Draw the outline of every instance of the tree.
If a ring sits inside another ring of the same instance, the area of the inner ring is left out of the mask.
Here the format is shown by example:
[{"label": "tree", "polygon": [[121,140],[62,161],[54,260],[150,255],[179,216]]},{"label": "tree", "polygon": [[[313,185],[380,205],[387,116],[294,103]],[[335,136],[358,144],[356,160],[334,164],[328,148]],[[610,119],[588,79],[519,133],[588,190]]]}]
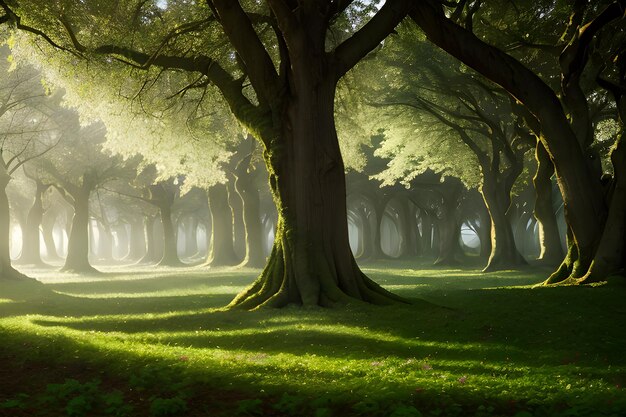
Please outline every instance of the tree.
[{"label": "tree", "polygon": [[0,279],[17,279],[25,277],[12,267],[9,250],[10,234],[10,225],[9,202],[6,189],[13,176],[24,164],[45,154],[58,144],[58,136],[49,122],[49,118],[47,106],[52,99],[47,98],[39,81],[39,74],[31,67],[19,66],[10,72],[6,48],[2,48],[0,56],[2,79],[0,83],[0,263]]},{"label": "tree", "polygon": [[[507,213],[511,205],[511,194],[513,186],[524,169],[524,153],[529,147],[524,141],[528,135],[524,132],[520,133],[507,96],[472,72],[434,49],[431,45],[419,40],[420,35],[413,27],[403,27],[399,34],[386,41],[374,60],[379,72],[385,71],[385,78],[372,76],[372,71],[357,72],[360,83],[369,87],[356,89],[354,106],[365,114],[373,131],[384,130],[386,138],[374,154],[391,159],[385,169],[376,176],[387,184],[400,181],[408,187],[419,186],[419,179],[429,168],[440,174],[460,178],[468,188],[479,188],[490,215],[491,231],[491,251],[485,271],[525,264],[525,260],[517,250],[512,229]],[[450,196],[442,192],[443,221],[439,222],[441,251],[437,263],[454,262],[461,221],[456,211],[461,190],[460,184]]]},{"label": "tree", "polygon": [[[464,3],[460,3],[456,12],[446,13],[437,1],[425,1],[416,4],[410,15],[431,41],[505,89],[528,109],[540,126],[540,140],[554,164],[558,183],[563,197],[570,234],[568,253],[562,265],[545,283],[565,282],[582,283],[605,278],[608,273],[619,271],[624,265],[624,257],[614,252],[609,253],[602,251],[611,245],[602,241],[624,241],[623,228],[618,226],[623,215],[607,216],[607,205],[597,169],[590,165],[586,156],[592,132],[590,125],[588,101],[581,87],[581,78],[590,60],[589,46],[604,34],[613,21],[623,21],[626,1],[611,2],[602,10],[597,4],[593,8],[586,2],[576,2],[571,11],[571,19],[563,34],[564,44],[553,46],[561,50],[559,58],[561,84],[558,90],[554,89],[538,75],[509,54],[476,36],[472,30],[475,11],[463,11]],[[604,63],[617,63],[615,46],[622,44],[625,33],[622,27],[610,34],[612,42],[600,52]],[[457,24],[461,16],[466,27]],[[502,15],[502,8],[497,14]]]},{"label": "tree", "polygon": [[[264,149],[271,187],[279,215],[275,244],[265,269],[257,281],[230,304],[246,308],[261,306],[281,306],[292,303],[307,305],[331,305],[357,299],[377,303],[386,303],[398,300],[364,275],[357,266],[349,247],[346,215],[344,165],[339,148],[333,113],[336,85],[340,78],[383,40],[406,15],[410,1],[389,0],[377,11],[374,6],[363,6],[359,2],[270,0],[261,3],[214,0],[201,4],[172,1],[162,10],[146,7],[146,2],[120,2],[109,4],[93,1],[54,4],[42,11],[37,1],[23,1],[15,11],[2,2],[8,20],[19,23],[15,16],[20,13],[46,32],[56,32],[51,40],[60,49],[70,50],[77,56],[105,55],[109,60],[123,61],[143,70],[156,67],[196,74],[198,81],[189,85],[212,84],[217,88],[233,114],[260,142]],[[106,27],[95,29],[92,25],[101,20],[108,22]],[[339,27],[350,30],[347,37],[334,29]],[[136,34],[129,43],[120,34]],[[221,56],[209,55],[217,49]],[[97,40],[88,33],[99,33]],[[65,31],[52,30],[63,27]]]},{"label": "tree", "polygon": [[48,179],[74,209],[74,213],[68,243],[68,251],[63,270],[69,272],[95,272],[89,261],[89,202],[92,192],[110,180],[123,176],[132,176],[134,169],[128,167],[120,157],[113,157],[102,152],[102,143],[104,139],[104,125],[97,123],[82,127],[79,124],[78,115],[75,111],[68,109],[58,109],[54,116],[56,123],[62,126],[63,139],[53,152],[49,152],[46,157],[37,160],[37,165],[47,173]]},{"label": "tree", "polygon": [[35,183],[34,195],[34,199],[27,216],[25,227],[22,234],[23,241],[21,254],[18,260],[20,264],[44,265],[40,252],[41,248],[40,229],[42,223],[45,210],[43,201],[46,193],[51,188],[51,184],[43,182],[36,173],[30,173],[25,166],[24,173],[26,177]]}]

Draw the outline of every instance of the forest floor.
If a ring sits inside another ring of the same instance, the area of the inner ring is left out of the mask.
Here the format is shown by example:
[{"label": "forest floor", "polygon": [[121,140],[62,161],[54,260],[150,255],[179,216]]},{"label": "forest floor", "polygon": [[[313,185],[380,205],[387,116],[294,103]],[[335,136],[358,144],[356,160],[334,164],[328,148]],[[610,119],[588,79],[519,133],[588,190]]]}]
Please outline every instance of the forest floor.
[{"label": "forest floor", "polygon": [[83,276],[63,274],[52,269],[24,271],[44,283],[0,283],[0,416],[155,416],[367,416],[396,417],[437,416],[626,416],[626,282],[619,278],[594,287],[531,288],[546,277],[547,270],[530,269],[483,274],[473,268],[448,269],[394,262],[363,265],[368,274],[391,291],[415,300],[415,304],[389,307],[357,306],[329,309],[289,308],[258,312],[226,311],[223,307],[259,273],[255,270],[134,267],[107,267],[102,274]]}]

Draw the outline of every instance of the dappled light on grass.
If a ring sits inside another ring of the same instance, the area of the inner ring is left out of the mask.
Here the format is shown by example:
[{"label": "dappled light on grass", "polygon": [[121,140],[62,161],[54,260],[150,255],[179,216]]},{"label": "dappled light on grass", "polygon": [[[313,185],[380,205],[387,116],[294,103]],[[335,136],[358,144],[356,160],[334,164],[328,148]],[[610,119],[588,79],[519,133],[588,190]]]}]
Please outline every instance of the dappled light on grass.
[{"label": "dappled light on grass", "polygon": [[[61,276],[51,282],[44,276],[46,296],[40,294],[28,299],[11,315],[9,302],[1,311],[0,331],[10,350],[17,354],[26,343],[35,359],[60,365],[77,362],[124,379],[151,369],[153,380],[164,382],[173,371],[186,387],[206,386],[243,392],[245,397],[272,401],[286,392],[313,398],[329,394],[342,404],[356,404],[365,397],[379,404],[413,404],[426,410],[444,400],[471,408],[486,404],[504,410],[512,400],[516,411],[583,402],[611,408],[624,391],[620,388],[626,380],[626,359],[619,353],[625,341],[624,332],[618,332],[624,287],[543,289],[499,288],[495,286],[531,284],[539,280],[537,273],[517,271],[472,278],[473,271],[461,271],[455,277],[450,271],[372,268],[366,271],[380,282],[406,296],[423,298],[432,303],[390,307],[354,306],[348,308],[303,310],[298,308],[252,312],[223,310],[224,306],[254,275],[199,271],[134,273],[135,277],[111,272],[104,281],[64,282]],[[583,313],[592,320],[581,320]],[[481,283],[491,290],[480,289]]]}]

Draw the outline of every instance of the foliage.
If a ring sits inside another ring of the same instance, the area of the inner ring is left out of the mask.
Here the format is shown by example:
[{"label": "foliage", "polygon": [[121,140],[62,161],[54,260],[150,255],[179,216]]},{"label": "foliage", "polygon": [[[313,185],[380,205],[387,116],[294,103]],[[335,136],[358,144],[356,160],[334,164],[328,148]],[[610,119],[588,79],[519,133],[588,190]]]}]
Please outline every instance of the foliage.
[{"label": "foliage", "polygon": [[12,42],[15,60],[32,62],[38,66],[49,85],[64,88],[64,106],[79,109],[82,125],[100,122],[106,126],[106,149],[128,158],[141,154],[148,163],[155,163],[160,175],[158,181],[182,174],[186,175],[185,187],[199,186],[204,187],[226,180],[220,166],[231,155],[226,149],[229,143],[237,142],[239,129],[219,96],[214,94],[209,101],[204,94],[191,91],[181,97],[175,93],[185,87],[190,77],[174,73],[166,77],[158,70],[139,71],[109,60],[82,61],[63,54],[45,55],[40,48],[29,43],[26,35],[17,33],[13,35],[21,40]]},{"label": "foliage", "polygon": [[187,404],[185,400],[179,397],[175,397],[171,398],[156,398],[151,401],[150,410],[151,415],[155,417],[168,417],[184,415],[188,409]]},{"label": "foliage", "polygon": [[476,157],[455,132],[428,113],[420,110],[411,98],[417,96],[424,95],[443,105],[454,103],[454,99],[441,93],[443,81],[439,77],[436,69],[438,65],[459,72],[464,71],[459,64],[448,58],[422,40],[423,35],[412,26],[402,25],[397,34],[385,40],[383,47],[369,60],[356,67],[352,78],[358,87],[352,87],[347,109],[359,130],[353,130],[356,137],[360,137],[364,146],[371,146],[369,139],[373,134],[384,133],[384,139],[374,151],[374,155],[389,161],[386,168],[374,177],[386,186],[399,182],[406,185],[428,170],[460,178],[470,187],[476,187],[481,180]]},{"label": "foliage", "polygon": [[46,393],[41,397],[40,402],[42,407],[64,407],[66,417],[81,417],[94,415],[94,413],[100,413],[106,416],[122,417],[131,415],[132,411],[132,407],[124,402],[123,394],[116,390],[108,392],[103,392],[100,388],[100,380],[94,380],[86,383],[82,383],[74,379],[68,379],[64,382],[59,384],[49,384],[46,389]]}]

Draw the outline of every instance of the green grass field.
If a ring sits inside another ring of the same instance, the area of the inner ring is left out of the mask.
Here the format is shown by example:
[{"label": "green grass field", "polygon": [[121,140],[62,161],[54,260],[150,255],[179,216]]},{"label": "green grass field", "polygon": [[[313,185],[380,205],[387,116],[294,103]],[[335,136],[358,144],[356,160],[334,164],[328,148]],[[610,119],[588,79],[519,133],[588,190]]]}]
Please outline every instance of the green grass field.
[{"label": "green grass field", "polygon": [[598,287],[530,288],[545,277],[547,271],[529,270],[483,274],[473,269],[437,269],[392,263],[366,266],[365,271],[388,289],[416,301],[413,305],[387,307],[359,306],[331,309],[290,308],[258,312],[227,311],[223,308],[259,271],[137,268],[130,271],[112,268],[97,276],[73,276],[46,269],[26,271],[45,284],[2,282],[0,289],[0,416],[316,416],[518,416],[626,416],[626,285],[620,278]]}]

